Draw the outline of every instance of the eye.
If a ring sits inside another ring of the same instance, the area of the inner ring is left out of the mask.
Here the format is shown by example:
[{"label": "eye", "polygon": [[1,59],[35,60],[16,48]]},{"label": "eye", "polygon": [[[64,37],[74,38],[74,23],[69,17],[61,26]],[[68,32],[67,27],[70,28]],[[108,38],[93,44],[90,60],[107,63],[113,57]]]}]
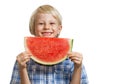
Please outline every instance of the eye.
[{"label": "eye", "polygon": [[41,22],[37,24],[41,25],[45,24]]},{"label": "eye", "polygon": [[56,23],[52,22],[49,24],[53,25]]}]

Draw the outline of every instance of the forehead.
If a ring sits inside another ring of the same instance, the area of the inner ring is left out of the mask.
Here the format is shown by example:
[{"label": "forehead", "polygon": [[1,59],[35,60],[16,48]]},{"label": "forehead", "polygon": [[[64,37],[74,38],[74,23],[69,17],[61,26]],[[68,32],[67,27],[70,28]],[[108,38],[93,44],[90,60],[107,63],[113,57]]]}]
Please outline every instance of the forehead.
[{"label": "forehead", "polygon": [[35,19],[38,20],[51,20],[56,21],[56,19],[52,14],[48,14],[40,13],[38,14],[37,14]]}]

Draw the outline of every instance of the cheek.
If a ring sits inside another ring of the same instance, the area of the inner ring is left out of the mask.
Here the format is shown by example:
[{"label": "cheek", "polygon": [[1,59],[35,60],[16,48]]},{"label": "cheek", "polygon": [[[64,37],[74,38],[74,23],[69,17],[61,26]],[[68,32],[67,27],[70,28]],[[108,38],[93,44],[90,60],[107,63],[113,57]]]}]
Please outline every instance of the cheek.
[{"label": "cheek", "polygon": [[60,33],[61,29],[59,26],[54,27],[53,29],[56,33]]},{"label": "cheek", "polygon": [[58,29],[54,29],[54,33],[58,34],[59,32],[59,30]]},{"label": "cheek", "polygon": [[36,26],[35,29],[36,32],[40,32],[42,29],[40,27]]},{"label": "cheek", "polygon": [[41,30],[41,29],[36,27],[35,30],[35,35],[38,35]]}]

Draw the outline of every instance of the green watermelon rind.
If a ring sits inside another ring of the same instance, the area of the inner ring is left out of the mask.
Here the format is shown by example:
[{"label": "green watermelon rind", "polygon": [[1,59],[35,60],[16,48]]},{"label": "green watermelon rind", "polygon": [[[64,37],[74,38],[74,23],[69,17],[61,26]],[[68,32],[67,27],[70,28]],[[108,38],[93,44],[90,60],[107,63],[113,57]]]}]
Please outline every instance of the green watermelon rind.
[{"label": "green watermelon rind", "polygon": [[[55,62],[45,62],[35,57],[30,51],[27,47],[26,40],[28,37],[26,37],[24,38],[24,42],[25,50],[33,55],[30,57],[35,61],[40,64],[47,65],[52,65],[57,64],[65,60],[68,56],[66,55],[67,56],[63,56],[65,57],[60,60]],[[73,39],[68,39],[69,41],[70,48],[68,52],[72,51],[73,43]]]}]

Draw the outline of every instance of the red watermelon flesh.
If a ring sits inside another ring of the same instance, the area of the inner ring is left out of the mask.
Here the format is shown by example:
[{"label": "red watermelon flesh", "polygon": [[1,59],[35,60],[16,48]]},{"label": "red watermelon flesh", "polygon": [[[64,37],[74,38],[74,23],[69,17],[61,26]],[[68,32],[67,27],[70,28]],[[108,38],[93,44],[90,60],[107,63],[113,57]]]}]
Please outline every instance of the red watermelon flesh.
[{"label": "red watermelon flesh", "polygon": [[71,52],[72,47],[73,39],[63,38],[48,38],[44,37],[46,38],[40,37],[25,37],[25,47],[26,51],[30,52],[32,55],[32,57],[31,58],[35,61],[41,64],[47,65],[51,65],[56,64],[61,62],[67,58],[67,54],[70,50]]}]

